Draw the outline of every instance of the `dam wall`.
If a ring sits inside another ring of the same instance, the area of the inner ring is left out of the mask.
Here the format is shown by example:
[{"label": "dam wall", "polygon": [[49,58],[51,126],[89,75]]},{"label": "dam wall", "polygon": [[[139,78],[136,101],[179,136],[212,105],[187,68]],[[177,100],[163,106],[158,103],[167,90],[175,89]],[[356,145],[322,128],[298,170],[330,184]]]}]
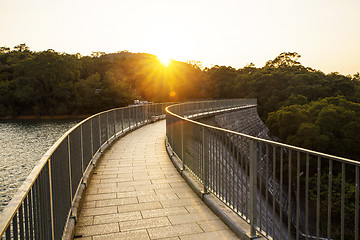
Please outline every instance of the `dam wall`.
[{"label": "dam wall", "polygon": [[[218,127],[249,135],[260,138],[274,141],[278,140],[269,136],[269,130],[258,114],[256,105],[254,106],[213,116],[211,120],[207,119],[207,123],[211,122]],[[264,151],[261,151],[258,147],[258,152],[261,156],[259,159],[257,166],[258,177],[258,181],[262,181],[263,186],[267,184],[268,193],[270,197],[269,199],[275,198],[277,208],[281,208],[284,216],[291,215],[291,221],[293,226],[295,225],[296,207],[294,203],[296,201],[292,201],[291,206],[291,214],[288,213],[289,201],[288,196],[286,191],[282,191],[282,195],[280,192],[280,182],[278,178],[273,179],[273,161],[272,156],[273,154],[272,149],[269,149],[269,156],[266,156]],[[247,148],[239,139],[231,138],[230,141],[236,146],[238,146],[238,150],[244,155],[247,153],[242,150]],[[304,214],[302,210],[300,210],[300,231],[303,231],[304,221]],[[269,221],[276,221],[276,225],[280,225],[279,216],[269,216]],[[275,231],[275,238],[280,238],[280,235],[286,236],[286,232],[280,233],[277,228]],[[261,196],[257,196],[263,199],[263,204],[272,204],[270,202],[266,203],[265,198],[266,193],[263,190]],[[259,215],[264,218],[265,213]],[[284,225],[287,219],[283,219],[283,223]],[[269,161],[267,166],[266,159],[270,160]],[[282,196],[282,200],[279,199],[281,194]],[[265,209],[266,205],[261,207]],[[264,177],[268,175],[267,179]]]},{"label": "dam wall", "polygon": [[272,140],[269,136],[269,131],[264,122],[260,118],[257,112],[257,106],[242,109],[235,111],[221,114],[214,116],[214,121],[219,127],[231,130],[237,132],[265,139]]}]

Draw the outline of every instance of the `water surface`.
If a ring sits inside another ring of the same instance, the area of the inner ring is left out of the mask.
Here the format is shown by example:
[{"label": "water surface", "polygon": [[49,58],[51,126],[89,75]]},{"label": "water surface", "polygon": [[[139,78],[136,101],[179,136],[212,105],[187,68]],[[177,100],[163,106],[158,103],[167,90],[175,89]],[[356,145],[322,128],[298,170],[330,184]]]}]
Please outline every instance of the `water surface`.
[{"label": "water surface", "polygon": [[10,121],[0,121],[0,213],[21,185],[36,164],[41,158],[44,153],[69,129],[81,120],[15,120]]}]

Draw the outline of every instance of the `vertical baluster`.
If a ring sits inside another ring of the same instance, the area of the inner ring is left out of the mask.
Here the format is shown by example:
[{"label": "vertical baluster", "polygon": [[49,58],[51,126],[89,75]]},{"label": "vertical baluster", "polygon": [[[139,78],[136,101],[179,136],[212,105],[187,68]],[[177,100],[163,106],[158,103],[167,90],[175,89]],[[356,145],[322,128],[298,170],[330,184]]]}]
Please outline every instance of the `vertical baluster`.
[{"label": "vertical baluster", "polygon": [[[239,151],[240,153],[241,146],[238,145],[237,147],[236,154],[236,164],[237,168],[236,169],[236,201],[235,199],[236,212],[239,213],[239,195],[240,191],[239,186],[239,178],[241,177],[240,170],[241,172],[240,156]],[[240,136],[236,135],[237,142],[239,145],[240,141]]]},{"label": "vertical baluster", "polygon": [[283,150],[284,149],[280,148],[280,210],[279,208],[280,214],[280,224],[279,222],[280,228],[280,239],[284,238],[283,237],[282,231],[283,219],[283,186]]},{"label": "vertical baluster", "polygon": [[219,198],[219,170],[220,154],[220,143],[219,145],[220,138],[220,134],[218,130],[216,132],[216,169],[215,167],[216,175],[216,194]]},{"label": "vertical baluster", "polygon": [[359,168],[357,165],[355,171],[356,171],[355,176],[355,240],[359,240],[360,235],[359,228],[359,203],[360,205],[359,200]]},{"label": "vertical baluster", "polygon": [[181,120],[180,125],[181,141],[181,157],[182,165],[182,169],[185,170],[185,166],[184,153],[184,122],[185,121]]},{"label": "vertical baluster", "polygon": [[17,211],[13,217],[12,222],[12,236],[14,240],[17,240],[18,238],[18,216]]},{"label": "vertical baluster", "polygon": [[23,204],[21,204],[18,210],[19,216],[19,235],[20,239],[24,239],[24,215],[23,206],[24,208]]},{"label": "vertical baluster", "polygon": [[309,155],[307,152],[306,159],[306,175],[305,182],[306,180],[305,195],[305,227],[306,239],[308,240],[309,238],[309,218],[308,220],[309,214],[309,201],[308,197],[309,193]]},{"label": "vertical baluster", "polygon": [[300,152],[297,152],[297,169],[296,174],[297,178],[296,187],[296,240],[299,240],[299,228],[300,210]]},{"label": "vertical baluster", "polygon": [[266,231],[266,235],[269,235],[268,213],[269,207],[268,209],[269,198],[268,200],[269,184],[268,186],[269,182],[269,148],[268,144],[265,145],[266,149],[266,155],[265,157],[266,163],[265,184],[265,198],[266,208],[265,212],[266,222],[265,227]]},{"label": "vertical baluster", "polygon": [[249,218],[248,211],[248,189],[249,191],[248,182],[248,176],[249,161],[250,161],[248,157],[249,155],[249,146],[248,141],[249,140],[245,139],[245,159],[246,157],[245,162],[246,166],[245,175],[245,191],[245,212],[246,220],[250,219]]},{"label": "vertical baluster", "polygon": [[275,237],[275,223],[276,219],[275,219],[276,195],[275,187],[276,187],[275,183],[276,175],[276,148],[274,144],[273,147],[273,197],[272,214],[272,220],[273,218],[272,225],[272,235],[274,239]]},{"label": "vertical baluster", "polygon": [[256,237],[256,229],[255,231],[256,225],[256,210],[257,196],[256,191],[257,185],[256,181],[257,177],[257,165],[256,144],[257,143],[252,140],[250,140],[250,234],[252,238]]},{"label": "vertical baluster", "polygon": [[10,240],[11,238],[11,222],[6,230],[6,234],[5,232],[6,236],[6,240]]},{"label": "vertical baluster", "polygon": [[225,143],[225,135],[222,131],[221,133],[221,159],[220,164],[221,170],[220,170],[221,172],[220,177],[219,175],[221,182],[221,188],[220,193],[222,200],[226,202],[225,189],[225,173],[224,171],[226,158]]},{"label": "vertical baluster", "polygon": [[25,230],[24,228],[25,232],[24,237],[25,239],[29,239],[30,238],[29,235],[29,214],[30,208],[29,210],[28,200],[30,192],[29,192],[25,198],[24,201],[24,205],[25,221]]},{"label": "vertical baluster", "polygon": [[[235,192],[237,192],[237,187],[235,184],[235,172],[237,169],[237,165],[235,165],[236,158],[235,149],[235,143],[236,143],[235,139],[236,135],[232,134],[231,133],[232,139],[231,143],[232,149],[232,155],[231,153],[232,161],[232,168],[229,172],[231,171],[232,173],[232,187],[231,194],[232,192],[231,201],[231,205],[233,210],[235,210]],[[236,188],[234,187],[236,186]]]},{"label": "vertical baluster", "polygon": [[213,160],[214,154],[213,136],[213,130],[211,129],[209,129],[209,162],[209,190],[210,188],[212,192],[213,190],[213,175],[214,177],[213,170],[213,164],[214,158]]},{"label": "vertical baluster", "polygon": [[225,195],[225,204],[226,202],[229,207],[230,201],[230,192],[229,194],[230,177],[228,173],[229,173],[230,167],[230,154],[229,139],[228,134],[224,132],[225,144],[225,154],[224,169],[224,173],[223,171],[224,177]]},{"label": "vertical baluster", "polygon": [[33,186],[29,192],[29,199],[28,197],[29,203],[29,234],[30,235],[29,239],[33,239],[34,237],[34,230],[33,232],[34,226],[33,220],[34,218],[34,201],[32,200],[33,198]]},{"label": "vertical baluster", "polygon": [[345,209],[344,211],[345,205],[345,163],[342,163],[342,170],[341,187],[341,240],[344,240],[345,230]]},{"label": "vertical baluster", "polygon": [[205,194],[207,191],[207,186],[208,188],[207,179],[208,176],[207,171],[207,165],[208,163],[206,155],[206,148],[205,150],[206,145],[205,140],[207,136],[206,137],[205,131],[205,127],[203,126],[201,127],[202,131],[202,158],[203,162],[202,167],[203,177],[202,175],[203,180],[203,184],[204,192]]},{"label": "vertical baluster", "polygon": [[288,211],[287,209],[288,213],[287,219],[288,217],[287,231],[288,239],[290,239],[291,219],[291,203],[292,205],[291,196],[291,181],[292,173],[291,175],[292,165],[292,152],[293,151],[289,150],[288,165]]},{"label": "vertical baluster", "polygon": [[[259,218],[259,223],[258,227],[262,230],[262,214],[263,210],[262,203],[262,173],[260,174],[258,174],[257,169],[255,169],[256,173],[256,175],[255,175],[259,180],[259,203],[260,201],[259,208],[259,215],[258,220]],[[258,158],[261,159],[262,157],[262,145],[260,141],[259,144],[259,151]],[[257,148],[255,147],[255,149],[253,150],[257,151]],[[258,161],[256,157],[255,161]],[[254,145],[256,146],[258,144]]]},{"label": "vertical baluster", "polygon": [[320,197],[321,190],[320,192],[321,184],[321,159],[322,158],[318,157],[317,170],[317,193],[316,210],[316,236],[318,240],[320,236],[320,198],[321,196]]},{"label": "vertical baluster", "polygon": [[123,134],[124,130],[124,115],[123,117],[124,113],[124,109],[121,109],[121,131]]},{"label": "vertical baluster", "polygon": [[328,217],[327,228],[327,238],[330,239],[331,239],[331,211],[332,205],[331,207],[332,199],[332,180],[333,162],[330,158],[329,162],[329,166],[328,187],[328,212],[327,219]]},{"label": "vertical baluster", "polygon": [[242,137],[240,137],[240,146],[241,151],[240,156],[241,166],[240,170],[241,170],[240,180],[241,184],[241,213],[244,217],[245,210],[244,209],[245,202],[244,201],[245,191],[246,189],[244,183],[244,170],[245,172],[244,163],[244,148],[245,150],[244,142],[244,138]]},{"label": "vertical baluster", "polygon": [[36,239],[39,239],[39,222],[38,217],[39,219],[38,212],[38,197],[37,186],[37,182],[36,180],[33,186],[33,201],[34,223],[33,228],[34,226],[34,235]]}]

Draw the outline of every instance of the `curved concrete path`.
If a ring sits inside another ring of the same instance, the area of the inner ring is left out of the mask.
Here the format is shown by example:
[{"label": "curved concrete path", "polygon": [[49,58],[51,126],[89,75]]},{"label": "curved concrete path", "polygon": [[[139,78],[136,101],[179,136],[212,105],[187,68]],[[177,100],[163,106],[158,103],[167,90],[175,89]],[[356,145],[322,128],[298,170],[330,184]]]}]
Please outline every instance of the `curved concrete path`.
[{"label": "curved concrete path", "polygon": [[171,240],[200,239],[223,239],[238,239],[232,231],[224,224],[218,218],[198,197],[190,188],[174,167],[165,150],[165,120],[156,123],[147,125],[129,134],[115,142],[99,161],[86,192],[83,204],[76,227],[76,238],[87,240],[109,239],[167,239]]}]

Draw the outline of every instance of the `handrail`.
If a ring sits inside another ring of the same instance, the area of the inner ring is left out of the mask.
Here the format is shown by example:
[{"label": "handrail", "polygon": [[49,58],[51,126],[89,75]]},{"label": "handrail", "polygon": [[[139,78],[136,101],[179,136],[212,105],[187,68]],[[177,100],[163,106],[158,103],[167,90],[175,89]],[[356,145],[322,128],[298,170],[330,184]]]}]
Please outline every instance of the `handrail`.
[{"label": "handrail", "polygon": [[[203,185],[204,191],[208,191],[216,196],[241,217],[250,223],[251,229],[250,238],[255,238],[259,232],[268,239],[297,239],[346,238],[359,239],[359,176],[360,162],[268,140],[201,123],[190,118],[204,116],[214,113],[247,108],[256,108],[256,99],[235,99],[231,100],[185,103],[172,105],[166,108],[167,134],[168,143],[183,164],[183,169],[191,171]],[[349,189],[353,189],[353,195],[344,193]],[[349,214],[348,205],[355,206]],[[340,217],[335,217],[334,213],[339,213]]]},{"label": "handrail", "polygon": [[79,198],[94,165],[104,150],[116,139],[131,131],[148,123],[155,117],[164,116],[166,107],[170,103],[158,103],[132,106],[105,111],[94,115],[82,121],[70,129],[45,153],[0,215],[0,239],[58,239],[62,238],[64,231],[70,219],[77,217],[78,211]]}]

